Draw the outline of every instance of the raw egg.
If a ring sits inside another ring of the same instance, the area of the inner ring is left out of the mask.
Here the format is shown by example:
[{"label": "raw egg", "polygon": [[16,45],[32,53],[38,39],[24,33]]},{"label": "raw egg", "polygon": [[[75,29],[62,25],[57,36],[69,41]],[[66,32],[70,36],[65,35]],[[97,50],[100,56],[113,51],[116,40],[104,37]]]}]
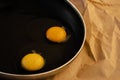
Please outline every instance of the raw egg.
[{"label": "raw egg", "polygon": [[54,42],[61,43],[59,42],[64,42],[66,40],[67,34],[64,28],[62,27],[56,26],[52,26],[54,27],[50,27],[46,32],[46,38],[51,41]]},{"label": "raw egg", "polygon": [[41,69],[41,67],[42,69],[45,64],[45,60],[44,59],[40,54],[33,52],[34,53],[30,53],[24,56],[21,61],[21,64],[24,69],[28,71],[36,71]]}]

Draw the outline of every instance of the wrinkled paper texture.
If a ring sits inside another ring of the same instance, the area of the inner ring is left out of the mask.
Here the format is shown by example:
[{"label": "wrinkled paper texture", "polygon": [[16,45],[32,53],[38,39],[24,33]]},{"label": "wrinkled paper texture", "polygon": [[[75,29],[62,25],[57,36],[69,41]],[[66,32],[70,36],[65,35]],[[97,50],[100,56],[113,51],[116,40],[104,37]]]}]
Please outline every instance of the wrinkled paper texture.
[{"label": "wrinkled paper texture", "polygon": [[69,65],[67,69],[51,78],[46,80],[120,80],[120,1],[118,0],[70,0],[77,8],[81,13],[84,19],[86,26],[86,40],[84,46],[82,50],[75,60]]}]

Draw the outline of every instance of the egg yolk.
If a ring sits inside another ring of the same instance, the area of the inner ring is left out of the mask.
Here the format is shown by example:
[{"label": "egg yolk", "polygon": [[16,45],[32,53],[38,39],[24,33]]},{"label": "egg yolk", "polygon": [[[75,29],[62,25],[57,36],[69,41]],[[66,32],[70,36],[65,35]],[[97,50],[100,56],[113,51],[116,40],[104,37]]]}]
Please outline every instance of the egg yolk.
[{"label": "egg yolk", "polygon": [[26,70],[31,71],[36,71],[41,69],[41,67],[42,69],[45,64],[45,60],[44,59],[40,54],[36,53],[30,53],[26,55],[22,58],[21,63],[22,67]]},{"label": "egg yolk", "polygon": [[62,27],[56,26],[52,26],[54,27],[50,27],[46,32],[46,38],[51,41],[59,43],[62,42],[64,42],[66,39],[67,34],[64,28]]}]

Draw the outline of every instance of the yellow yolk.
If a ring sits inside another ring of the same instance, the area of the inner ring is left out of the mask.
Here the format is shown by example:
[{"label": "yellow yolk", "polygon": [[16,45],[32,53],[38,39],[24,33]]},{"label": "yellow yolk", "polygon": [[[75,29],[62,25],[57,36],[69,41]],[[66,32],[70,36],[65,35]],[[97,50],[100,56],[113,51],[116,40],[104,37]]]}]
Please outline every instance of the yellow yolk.
[{"label": "yellow yolk", "polygon": [[46,38],[51,41],[56,42],[58,43],[63,42],[66,40],[66,36],[67,36],[65,29],[62,27],[56,26],[52,26],[54,27],[50,27],[46,32]]},{"label": "yellow yolk", "polygon": [[42,69],[45,64],[45,60],[44,59],[40,54],[36,53],[30,53],[26,55],[22,58],[21,63],[22,67],[26,70],[31,71],[36,71],[41,69],[41,67]]}]

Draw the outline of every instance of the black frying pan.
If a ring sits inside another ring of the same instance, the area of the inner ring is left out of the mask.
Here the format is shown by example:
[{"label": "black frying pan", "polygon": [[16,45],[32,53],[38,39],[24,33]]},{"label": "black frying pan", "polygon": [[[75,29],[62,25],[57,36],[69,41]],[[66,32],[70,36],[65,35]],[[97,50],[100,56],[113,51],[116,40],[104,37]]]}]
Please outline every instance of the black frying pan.
[{"label": "black frying pan", "polygon": [[[83,44],[85,36],[85,30],[84,23],[81,17],[72,5],[70,5],[69,1],[61,0],[34,0],[24,1],[26,0],[6,1],[2,0],[4,1],[0,1],[0,76],[7,77],[5,76],[11,77],[11,76],[19,79],[19,77],[24,79],[25,78],[21,76],[23,75],[28,77],[26,78],[32,78],[27,76],[33,76],[32,77],[40,75],[46,73],[44,74],[50,73],[56,69],[64,65],[69,62],[77,55]],[[34,50],[39,53],[45,58],[46,62],[44,68],[38,71],[33,72],[25,71],[25,70],[21,68],[20,61],[23,56],[31,52],[33,50]],[[66,42],[60,43],[53,43],[46,39],[45,34],[46,30],[52,26],[64,26],[68,36],[70,36],[68,40]]]}]

